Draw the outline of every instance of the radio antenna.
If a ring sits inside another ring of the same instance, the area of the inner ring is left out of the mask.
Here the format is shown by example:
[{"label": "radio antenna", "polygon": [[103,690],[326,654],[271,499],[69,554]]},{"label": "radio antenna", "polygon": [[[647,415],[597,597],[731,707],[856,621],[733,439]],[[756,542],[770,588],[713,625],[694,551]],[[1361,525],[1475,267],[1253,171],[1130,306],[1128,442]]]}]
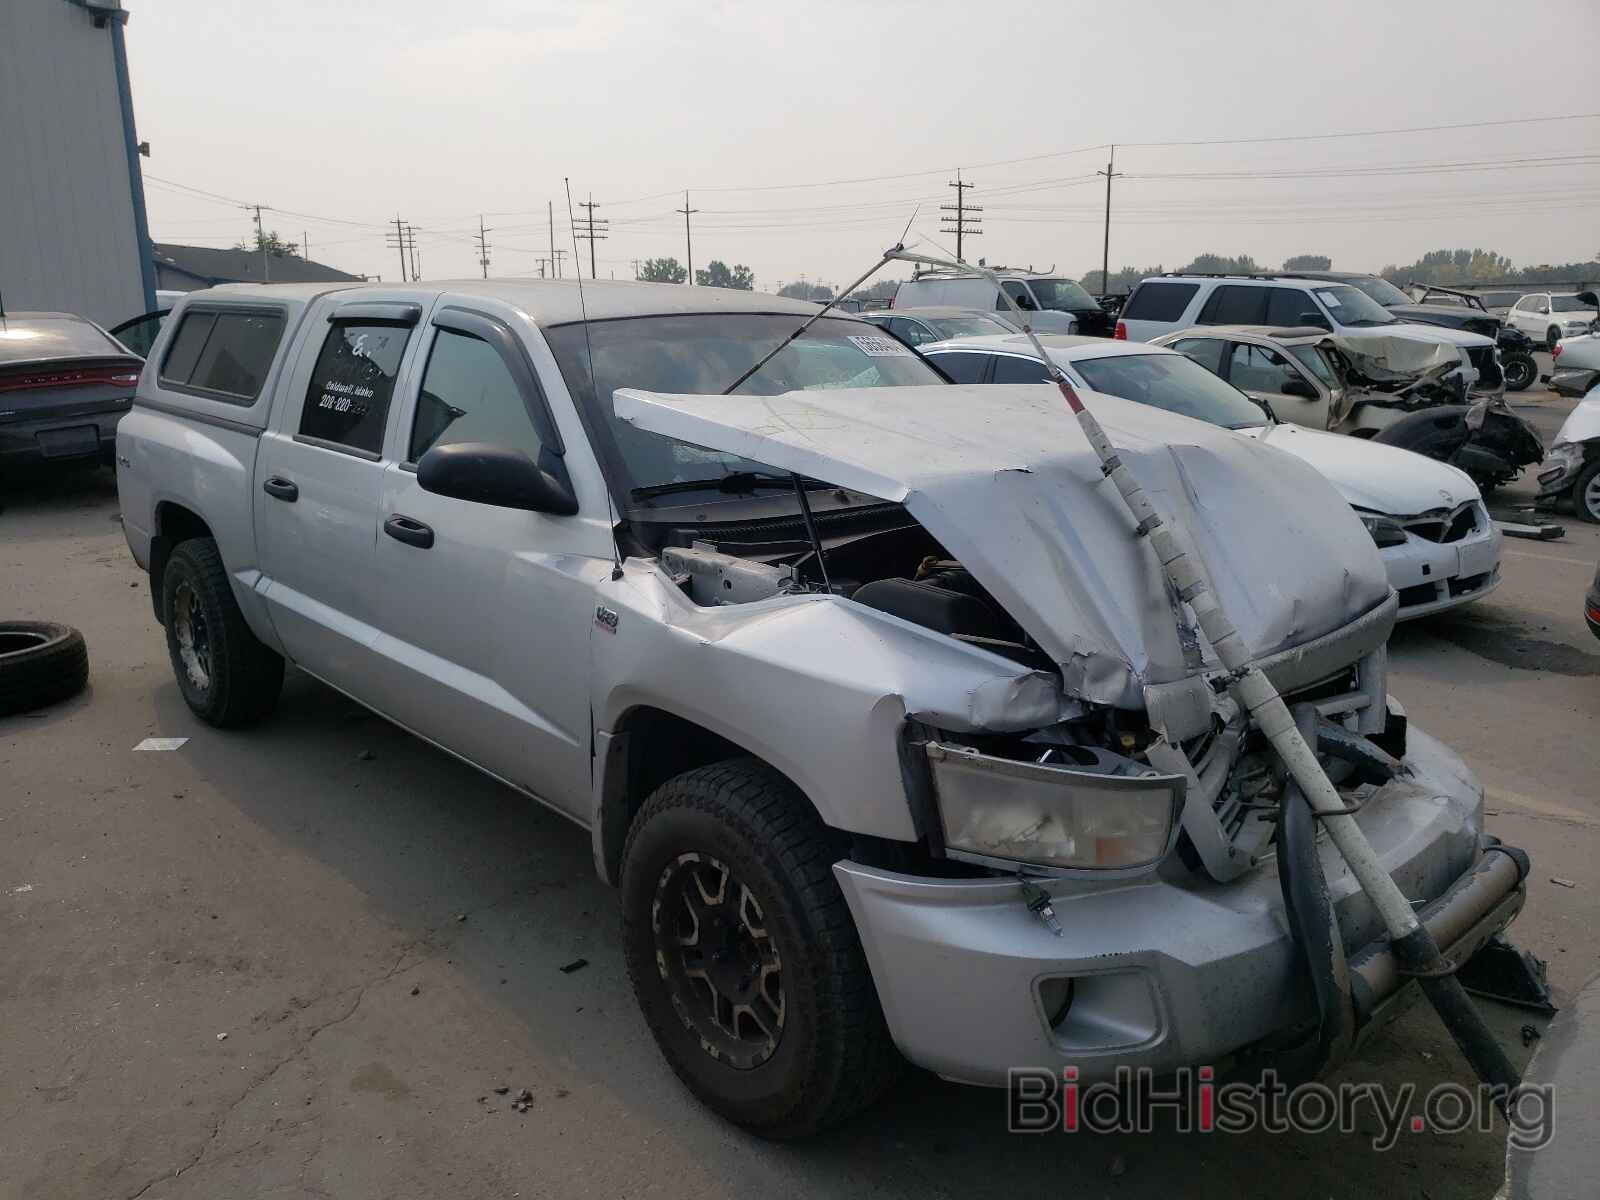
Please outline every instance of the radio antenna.
[{"label": "radio antenna", "polygon": [[[569,177],[564,177],[564,182],[569,218],[569,231],[572,235],[574,259],[585,343],[587,364],[591,387],[596,403],[604,402],[599,395],[592,355],[592,347],[581,273]],[[616,533],[617,521],[608,480],[603,479],[613,547],[613,565],[610,578],[615,582],[623,577],[621,552]]]}]

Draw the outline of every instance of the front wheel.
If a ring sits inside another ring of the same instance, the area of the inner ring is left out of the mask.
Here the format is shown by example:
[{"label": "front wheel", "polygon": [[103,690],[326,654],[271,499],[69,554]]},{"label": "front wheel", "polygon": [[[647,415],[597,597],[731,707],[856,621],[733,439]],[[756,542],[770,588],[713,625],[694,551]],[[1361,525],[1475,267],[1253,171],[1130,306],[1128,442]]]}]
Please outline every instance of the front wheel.
[{"label": "front wheel", "polygon": [[1600,457],[1587,463],[1574,484],[1571,492],[1575,514],[1586,522],[1600,524]]},{"label": "front wheel", "polygon": [[183,542],[172,553],[162,574],[162,610],[170,656],[179,688],[192,711],[207,723],[224,728],[247,724],[269,713],[277,702],[284,672],[284,660],[254,636],[235,601],[215,540],[197,537]]},{"label": "front wheel", "polygon": [[1537,375],[1537,364],[1530,355],[1522,354],[1508,355],[1501,362],[1507,390],[1518,392],[1525,390],[1533,383]]},{"label": "front wheel", "polygon": [[892,1081],[900,1060],[890,1040],[854,922],[833,874],[828,832],[800,793],[773,768],[750,758],[694,769],[663,784],[638,812],[626,841],[621,885],[624,950],[632,986],[657,1043],[674,1072],[701,1101],[725,1118],[766,1137],[798,1137],[840,1122],[879,1096]]}]

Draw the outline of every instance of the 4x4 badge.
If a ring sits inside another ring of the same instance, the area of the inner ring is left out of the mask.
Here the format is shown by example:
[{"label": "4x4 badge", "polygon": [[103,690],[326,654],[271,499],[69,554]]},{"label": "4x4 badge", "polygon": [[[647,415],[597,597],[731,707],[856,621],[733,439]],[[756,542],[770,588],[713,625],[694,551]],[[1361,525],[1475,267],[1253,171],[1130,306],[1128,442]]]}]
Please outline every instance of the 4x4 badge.
[{"label": "4x4 badge", "polygon": [[598,605],[595,612],[595,624],[604,632],[616,634],[619,622],[619,614],[603,605]]}]

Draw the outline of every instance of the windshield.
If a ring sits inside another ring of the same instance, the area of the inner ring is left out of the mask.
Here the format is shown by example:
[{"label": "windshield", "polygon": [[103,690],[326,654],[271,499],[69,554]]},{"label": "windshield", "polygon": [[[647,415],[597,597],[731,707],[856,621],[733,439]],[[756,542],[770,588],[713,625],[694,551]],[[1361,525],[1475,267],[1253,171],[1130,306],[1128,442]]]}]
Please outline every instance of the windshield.
[{"label": "windshield", "polygon": [[1026,282],[1043,309],[1068,312],[1099,308],[1098,304],[1088,292],[1075,281],[1064,279],[1031,279]]},{"label": "windshield", "polygon": [[1383,306],[1402,304],[1407,305],[1413,303],[1409,296],[1393,284],[1378,276],[1368,276],[1349,281],[1353,286]]},{"label": "windshield", "polygon": [[1071,367],[1092,389],[1231,429],[1263,426],[1269,421],[1263,409],[1241,392],[1181,353],[1127,354],[1071,362]]},{"label": "windshield", "polygon": [[[587,342],[592,347],[594,386],[591,382],[584,324],[576,323],[547,328],[545,333],[569,390],[608,429],[632,489],[704,480],[713,492],[722,477],[737,472],[772,472],[769,466],[733,454],[694,446],[617,420],[611,400],[615,389],[629,387],[667,393],[716,395],[794,332],[804,318],[791,314],[724,313],[630,318],[589,323]],[[943,384],[942,377],[905,345],[862,322],[822,317],[741,386],[735,395],[774,395],[793,390]]]},{"label": "windshield", "polygon": [[1397,323],[1397,318],[1363,291],[1351,286],[1342,284],[1317,285],[1312,289],[1317,298],[1326,306],[1336,322],[1344,327],[1369,327]]},{"label": "windshield", "polygon": [[1583,312],[1592,310],[1574,295],[1557,295],[1551,297],[1551,306],[1553,312]]},{"label": "windshield", "polygon": [[961,337],[1003,335],[1013,333],[1012,327],[985,316],[975,316],[929,319],[925,322],[931,327],[944,339]]}]

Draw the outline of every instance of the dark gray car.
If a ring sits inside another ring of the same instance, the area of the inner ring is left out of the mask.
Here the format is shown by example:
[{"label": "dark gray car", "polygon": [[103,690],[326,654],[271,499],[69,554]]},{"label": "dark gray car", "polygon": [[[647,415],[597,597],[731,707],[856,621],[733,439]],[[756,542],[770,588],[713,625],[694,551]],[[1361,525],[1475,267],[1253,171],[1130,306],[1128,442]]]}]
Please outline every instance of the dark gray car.
[{"label": "dark gray car", "polygon": [[97,458],[109,464],[113,458],[117,423],[130,406],[144,361],[92,322],[66,313],[24,312],[0,316],[0,473],[24,464]]}]

